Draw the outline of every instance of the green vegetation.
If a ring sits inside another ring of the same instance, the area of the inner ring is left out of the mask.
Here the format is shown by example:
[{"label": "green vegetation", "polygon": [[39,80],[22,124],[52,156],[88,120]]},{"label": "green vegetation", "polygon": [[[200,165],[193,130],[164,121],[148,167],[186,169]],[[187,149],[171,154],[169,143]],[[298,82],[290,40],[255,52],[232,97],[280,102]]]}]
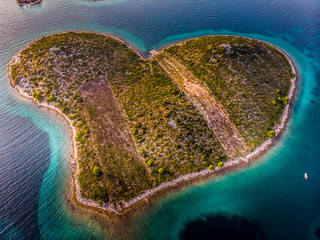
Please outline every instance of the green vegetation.
[{"label": "green vegetation", "polygon": [[[289,62],[281,52],[266,44],[258,41],[244,38],[228,36],[216,36],[214,37],[206,37],[190,40],[182,44],[173,46],[165,50],[168,53],[173,55],[189,68],[192,72],[203,84],[209,88],[211,92],[224,108],[246,142],[252,149],[259,145],[266,140],[267,134],[280,119],[285,106],[289,100],[283,100],[288,92],[290,85],[290,80],[293,76]],[[276,99],[280,96],[280,100]]]},{"label": "green vegetation", "polygon": [[49,96],[48,98],[48,102],[52,102],[56,99],[52,96]]},{"label": "green vegetation", "polygon": [[94,167],[93,171],[93,175],[97,177],[99,177],[101,173],[101,171],[99,167]]},{"label": "green vegetation", "polygon": [[211,170],[211,171],[215,169],[215,166],[213,165],[209,165],[209,170]]},{"label": "green vegetation", "polygon": [[[152,161],[152,165],[147,164],[151,170],[151,174],[156,178],[152,180],[159,182],[157,173],[161,174],[161,181],[167,180],[171,180],[182,174],[185,174],[206,168],[222,151],[219,144],[204,120],[194,106],[188,101],[184,95],[162,71],[157,62],[151,62],[153,74],[140,80],[139,84],[135,84],[120,93],[119,100],[122,104],[128,118],[130,127],[139,147],[143,157],[149,161]],[[166,170],[166,174],[158,172],[158,168]]]},{"label": "green vegetation", "polygon": [[37,90],[39,91],[34,91],[32,95],[35,99],[41,102],[42,100],[43,99],[41,90]]},{"label": "green vegetation", "polygon": [[273,129],[271,132],[270,130],[267,134],[267,135],[269,138],[273,138],[276,134],[276,133]]},{"label": "green vegetation", "polygon": [[[165,181],[173,180],[179,176],[208,168],[212,171],[216,166],[222,167],[228,156],[203,114],[183,91],[163,70],[156,59],[152,61],[143,60],[122,42],[100,34],[70,32],[41,38],[26,49],[21,52],[19,58],[11,67],[12,82],[28,94],[40,102],[45,102],[60,109],[71,121],[76,130],[76,142],[80,172],[78,176],[82,196],[95,200],[100,204],[112,202],[116,204],[121,200],[129,199]],[[249,145],[253,148],[265,140],[274,126],[278,122],[285,105],[289,100],[286,95],[290,86],[289,80],[292,75],[285,57],[275,49],[256,41],[232,37],[205,37],[166,49],[168,54],[172,54],[192,72],[210,92],[226,111],[232,123]]]},{"label": "green vegetation", "polygon": [[222,168],[224,164],[223,162],[218,162],[217,166],[220,168]]}]

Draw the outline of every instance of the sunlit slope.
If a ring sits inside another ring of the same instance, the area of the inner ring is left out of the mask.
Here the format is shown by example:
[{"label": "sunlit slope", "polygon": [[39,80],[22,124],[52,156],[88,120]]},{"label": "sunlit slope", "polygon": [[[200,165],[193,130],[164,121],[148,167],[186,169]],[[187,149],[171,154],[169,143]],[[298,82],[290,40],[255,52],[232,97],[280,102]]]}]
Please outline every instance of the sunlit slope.
[{"label": "sunlit slope", "polygon": [[236,126],[248,145],[253,148],[259,145],[267,138],[267,134],[280,119],[285,105],[289,101],[284,99],[289,91],[292,74],[291,67],[284,55],[279,51],[269,45],[259,41],[245,38],[229,36],[215,36],[195,39],[170,47],[164,51],[164,55],[169,54],[173,56],[186,66],[203,85],[208,88],[217,101],[222,105],[232,123]]}]

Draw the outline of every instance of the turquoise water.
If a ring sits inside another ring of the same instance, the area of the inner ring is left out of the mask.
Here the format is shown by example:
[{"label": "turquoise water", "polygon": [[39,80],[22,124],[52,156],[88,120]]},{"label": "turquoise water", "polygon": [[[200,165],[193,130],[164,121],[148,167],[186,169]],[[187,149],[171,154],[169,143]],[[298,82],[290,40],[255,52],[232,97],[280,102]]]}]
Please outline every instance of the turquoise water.
[{"label": "turquoise water", "polygon": [[[202,234],[204,230],[199,231],[196,223],[202,220],[207,224],[202,224],[210,232],[226,232],[216,220],[223,221],[229,229],[233,228],[230,219],[239,219],[238,223],[249,223],[254,225],[266,239],[318,239],[314,232],[320,228],[320,178],[318,173],[320,168],[319,146],[320,140],[320,109],[319,105],[320,55],[320,2],[316,0],[305,1],[291,0],[280,1],[244,0],[233,1],[229,0],[179,0],[175,1],[163,0],[119,0],[100,2],[93,2],[82,0],[46,0],[30,9],[18,7],[14,0],[1,0],[0,12],[0,239],[101,239],[104,235],[96,223],[76,217],[69,213],[65,205],[64,194],[69,174],[67,162],[69,154],[68,131],[63,122],[47,111],[39,109],[27,101],[20,98],[10,86],[6,75],[7,65],[14,54],[29,41],[38,37],[62,31],[75,30],[89,30],[110,33],[126,40],[146,56],[151,49],[159,49],[169,44],[193,37],[216,34],[240,35],[264,40],[282,48],[292,57],[299,71],[299,89],[291,120],[282,139],[273,150],[252,166],[217,178],[209,182],[187,188],[164,199],[152,207],[135,222],[133,236],[137,239],[179,239],[183,232]],[[310,179],[307,183],[303,178],[304,172],[308,172]]]}]

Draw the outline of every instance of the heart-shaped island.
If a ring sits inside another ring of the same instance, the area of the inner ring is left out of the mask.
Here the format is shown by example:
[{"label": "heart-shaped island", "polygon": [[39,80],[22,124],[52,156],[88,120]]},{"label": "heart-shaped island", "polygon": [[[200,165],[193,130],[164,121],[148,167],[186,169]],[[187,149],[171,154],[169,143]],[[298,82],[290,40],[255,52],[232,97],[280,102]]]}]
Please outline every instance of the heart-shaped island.
[{"label": "heart-shaped island", "polygon": [[213,175],[220,171],[243,164],[260,155],[270,146],[284,129],[292,102],[295,87],[296,73],[291,61],[281,50],[261,41],[236,36],[210,36],[193,39],[168,47],[160,52],[152,51],[153,55],[152,59],[146,59],[124,42],[107,35],[88,32],[67,32],[44,37],[29,44],[12,60],[9,71],[11,82],[21,95],[35,100],[39,105],[51,108],[63,114],[69,122],[74,134],[75,148],[74,171],[77,199],[80,203],[118,213],[141,200],[146,201],[154,194],[183,183]]}]

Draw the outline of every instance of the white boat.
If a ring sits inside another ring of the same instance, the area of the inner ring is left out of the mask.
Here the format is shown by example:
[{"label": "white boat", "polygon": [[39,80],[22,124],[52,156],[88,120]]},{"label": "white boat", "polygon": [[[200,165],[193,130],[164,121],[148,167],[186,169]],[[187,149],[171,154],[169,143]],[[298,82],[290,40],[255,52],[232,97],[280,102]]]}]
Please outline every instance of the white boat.
[{"label": "white boat", "polygon": [[308,176],[306,172],[304,175],[305,180],[308,180]]}]

